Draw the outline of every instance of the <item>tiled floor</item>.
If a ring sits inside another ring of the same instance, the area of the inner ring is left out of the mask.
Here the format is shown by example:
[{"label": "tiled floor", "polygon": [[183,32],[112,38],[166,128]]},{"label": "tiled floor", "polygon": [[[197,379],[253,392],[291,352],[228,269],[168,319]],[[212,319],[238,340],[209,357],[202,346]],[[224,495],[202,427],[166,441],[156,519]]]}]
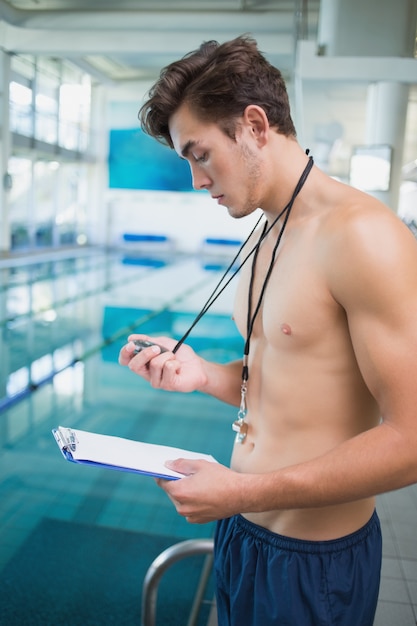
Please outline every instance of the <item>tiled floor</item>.
[{"label": "tiled floor", "polygon": [[379,496],[378,501],[378,510],[381,521],[383,536],[383,559],[381,588],[375,626],[414,626],[417,622],[417,486],[413,485],[404,489]]},{"label": "tiled floor", "polygon": [[[0,268],[4,288],[0,288],[0,421],[0,571],[44,517],[139,532],[152,529],[152,533],[185,539],[210,536],[213,528],[190,525],[180,518],[162,492],[146,477],[72,465],[63,459],[52,438],[51,428],[61,424],[126,437],[209,452],[227,464],[232,442],[229,425],[234,416],[234,408],[217,405],[215,400],[194,393],[183,397],[154,390],[117,363],[118,350],[133,327],[140,321],[149,332],[162,329],[180,336],[206,299],[218,274],[204,270],[196,261],[184,259],[160,269],[122,263],[119,257],[108,258],[98,255],[74,260],[62,260],[11,271]],[[417,607],[417,485],[378,498],[378,509],[383,528],[384,552],[381,592],[375,626],[416,626]],[[193,331],[190,341],[208,357],[223,359],[240,354],[241,345],[230,319],[232,290],[228,290]],[[31,363],[32,389],[28,389],[28,367]],[[160,310],[157,319],[148,313]],[[14,393],[21,399],[13,403]]]}]

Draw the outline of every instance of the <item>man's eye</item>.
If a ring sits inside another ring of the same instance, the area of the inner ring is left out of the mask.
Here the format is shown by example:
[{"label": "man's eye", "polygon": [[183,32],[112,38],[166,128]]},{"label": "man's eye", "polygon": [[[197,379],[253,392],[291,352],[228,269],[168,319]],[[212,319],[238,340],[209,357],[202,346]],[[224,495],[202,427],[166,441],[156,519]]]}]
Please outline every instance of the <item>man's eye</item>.
[{"label": "man's eye", "polygon": [[206,161],[208,156],[207,153],[204,153],[200,156],[195,156],[196,163],[197,162],[202,163]]}]

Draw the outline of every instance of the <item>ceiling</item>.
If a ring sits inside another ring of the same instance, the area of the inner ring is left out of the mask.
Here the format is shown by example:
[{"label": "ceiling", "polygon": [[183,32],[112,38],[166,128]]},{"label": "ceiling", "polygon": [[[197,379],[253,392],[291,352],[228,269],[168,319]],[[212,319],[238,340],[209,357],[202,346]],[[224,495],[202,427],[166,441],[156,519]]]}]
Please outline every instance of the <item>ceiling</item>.
[{"label": "ceiling", "polygon": [[209,39],[226,40],[250,31],[269,60],[279,67],[287,78],[291,75],[294,65],[295,42],[302,36],[316,37],[320,0],[0,0],[1,37],[5,49],[13,52],[41,54],[71,58],[102,82],[114,82],[143,79],[153,79],[165,65],[200,45],[202,41]]}]

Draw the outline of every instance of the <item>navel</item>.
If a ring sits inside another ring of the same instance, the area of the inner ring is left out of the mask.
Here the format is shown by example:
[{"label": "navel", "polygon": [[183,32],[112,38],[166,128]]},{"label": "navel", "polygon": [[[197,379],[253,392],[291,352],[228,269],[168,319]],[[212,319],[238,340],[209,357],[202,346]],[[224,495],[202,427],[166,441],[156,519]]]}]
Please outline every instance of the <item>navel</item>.
[{"label": "navel", "polygon": [[282,323],[280,327],[283,334],[287,335],[291,335],[292,334],[292,330],[290,325],[286,323]]}]

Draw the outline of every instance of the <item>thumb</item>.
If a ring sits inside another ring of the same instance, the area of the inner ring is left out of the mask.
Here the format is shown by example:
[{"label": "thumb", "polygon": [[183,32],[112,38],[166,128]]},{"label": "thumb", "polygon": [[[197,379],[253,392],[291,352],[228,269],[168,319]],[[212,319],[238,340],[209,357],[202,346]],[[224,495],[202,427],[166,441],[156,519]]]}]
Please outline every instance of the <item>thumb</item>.
[{"label": "thumb", "polygon": [[194,474],[197,470],[196,463],[198,462],[188,459],[181,458],[174,460],[169,460],[165,462],[165,466],[170,469],[176,472],[180,473],[184,475],[189,475]]}]

